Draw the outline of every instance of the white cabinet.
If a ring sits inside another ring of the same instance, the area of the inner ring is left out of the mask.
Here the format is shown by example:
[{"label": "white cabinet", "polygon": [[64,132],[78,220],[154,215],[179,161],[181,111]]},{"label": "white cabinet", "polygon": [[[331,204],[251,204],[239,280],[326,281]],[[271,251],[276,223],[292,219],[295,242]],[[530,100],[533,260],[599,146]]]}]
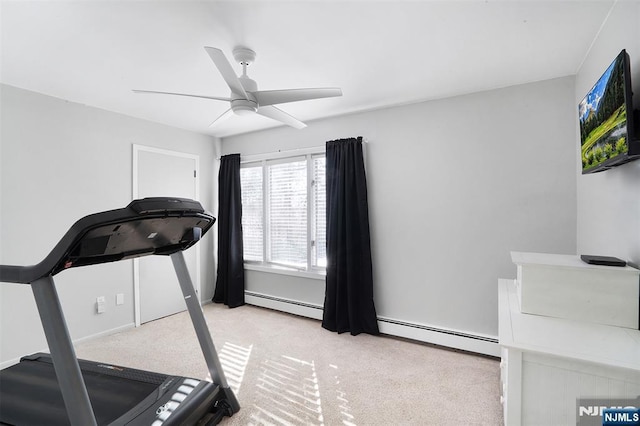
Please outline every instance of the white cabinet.
[{"label": "white cabinet", "polygon": [[575,255],[511,252],[512,261],[517,267],[517,278],[516,282],[520,311],[526,313],[578,320],[601,324],[632,328],[637,330],[639,325],[640,270],[628,266],[617,267],[587,264]]},{"label": "white cabinet", "polygon": [[524,313],[520,311],[515,280],[499,280],[499,342],[502,354],[501,371],[502,396],[505,425],[576,425],[578,411],[577,398],[621,398],[636,399],[640,394],[640,331],[629,328]]}]

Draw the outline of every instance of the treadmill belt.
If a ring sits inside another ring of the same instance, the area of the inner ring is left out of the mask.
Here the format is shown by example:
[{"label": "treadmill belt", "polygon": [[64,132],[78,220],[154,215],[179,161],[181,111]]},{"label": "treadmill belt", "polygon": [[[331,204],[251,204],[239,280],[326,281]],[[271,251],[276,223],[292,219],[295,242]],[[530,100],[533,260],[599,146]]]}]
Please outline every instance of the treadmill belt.
[{"label": "treadmill belt", "polygon": [[[0,377],[0,422],[12,425],[70,425],[51,359],[47,357],[34,360],[27,359],[2,371]],[[109,424],[134,407],[157,389],[159,385],[167,376],[153,374],[141,378],[138,370],[132,370],[85,361],[80,361],[82,372],[98,425],[105,425]],[[126,376],[131,370],[136,380]]]}]

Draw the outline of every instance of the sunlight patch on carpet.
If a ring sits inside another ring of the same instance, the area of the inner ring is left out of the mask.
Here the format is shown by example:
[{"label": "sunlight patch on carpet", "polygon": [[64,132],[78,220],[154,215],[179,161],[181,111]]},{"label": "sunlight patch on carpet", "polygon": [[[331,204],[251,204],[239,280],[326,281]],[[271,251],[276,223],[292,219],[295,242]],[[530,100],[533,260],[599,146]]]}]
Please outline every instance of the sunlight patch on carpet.
[{"label": "sunlight patch on carpet", "polygon": [[278,358],[268,358],[262,361],[260,368],[260,375],[257,381],[257,385],[259,392],[259,399],[255,405],[256,411],[252,414],[251,419],[253,425],[280,425],[293,426],[302,424],[311,425],[324,425],[324,419],[322,408],[322,404],[315,365],[313,361],[306,361],[284,355]]},{"label": "sunlight patch on carpet", "polygon": [[233,344],[226,341],[218,355],[229,386],[237,396],[244,377],[245,371],[250,358],[253,345],[246,347]]},{"label": "sunlight patch on carpet", "polygon": [[335,381],[336,403],[339,411],[342,418],[342,423],[346,426],[355,426],[354,417],[351,413],[351,407],[347,398],[346,392],[342,388],[339,375],[338,374],[338,367],[333,364],[329,364],[329,367],[335,370],[335,374],[334,377]]}]

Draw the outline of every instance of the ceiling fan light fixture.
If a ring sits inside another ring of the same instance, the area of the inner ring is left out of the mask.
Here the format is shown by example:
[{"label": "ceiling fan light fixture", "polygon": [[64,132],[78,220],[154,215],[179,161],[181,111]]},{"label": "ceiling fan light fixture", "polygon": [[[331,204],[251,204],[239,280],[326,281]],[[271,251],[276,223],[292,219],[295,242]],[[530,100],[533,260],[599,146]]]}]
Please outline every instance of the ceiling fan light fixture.
[{"label": "ceiling fan light fixture", "polygon": [[243,116],[250,115],[256,113],[258,107],[257,103],[247,99],[237,99],[231,101],[231,108],[234,113],[238,115]]}]

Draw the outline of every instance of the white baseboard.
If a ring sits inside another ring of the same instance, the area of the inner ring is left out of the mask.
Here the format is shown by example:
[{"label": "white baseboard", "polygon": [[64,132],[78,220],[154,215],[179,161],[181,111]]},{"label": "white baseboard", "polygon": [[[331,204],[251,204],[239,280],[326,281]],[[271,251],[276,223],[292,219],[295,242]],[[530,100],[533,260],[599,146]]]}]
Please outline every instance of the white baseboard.
[{"label": "white baseboard", "polygon": [[0,363],[0,370],[4,369],[16,364],[20,361],[20,358],[15,358],[17,359],[13,359],[5,361]]},{"label": "white baseboard", "polygon": [[[91,335],[87,336],[78,339],[72,340],[74,345],[87,341],[125,331],[135,327],[135,323],[131,323],[122,326],[111,329]],[[0,370],[7,368],[20,362],[21,357],[12,359],[6,361],[0,362]],[[40,352],[49,353],[48,347],[43,349],[32,351],[27,354],[22,355],[24,356],[31,355],[31,354]]]},{"label": "white baseboard", "polygon": [[88,336],[83,337],[75,340],[73,340],[74,345],[83,342],[92,340],[98,338],[104,337],[131,329],[135,328],[135,324],[133,322],[128,324],[101,332]]},{"label": "white baseboard", "polygon": [[[496,357],[500,357],[500,350],[497,337],[439,327],[407,322],[378,316],[378,325],[381,333],[393,336],[406,338],[423,342]],[[245,291],[245,303],[315,319],[321,320],[323,310],[322,306],[276,297],[254,292]]]}]

